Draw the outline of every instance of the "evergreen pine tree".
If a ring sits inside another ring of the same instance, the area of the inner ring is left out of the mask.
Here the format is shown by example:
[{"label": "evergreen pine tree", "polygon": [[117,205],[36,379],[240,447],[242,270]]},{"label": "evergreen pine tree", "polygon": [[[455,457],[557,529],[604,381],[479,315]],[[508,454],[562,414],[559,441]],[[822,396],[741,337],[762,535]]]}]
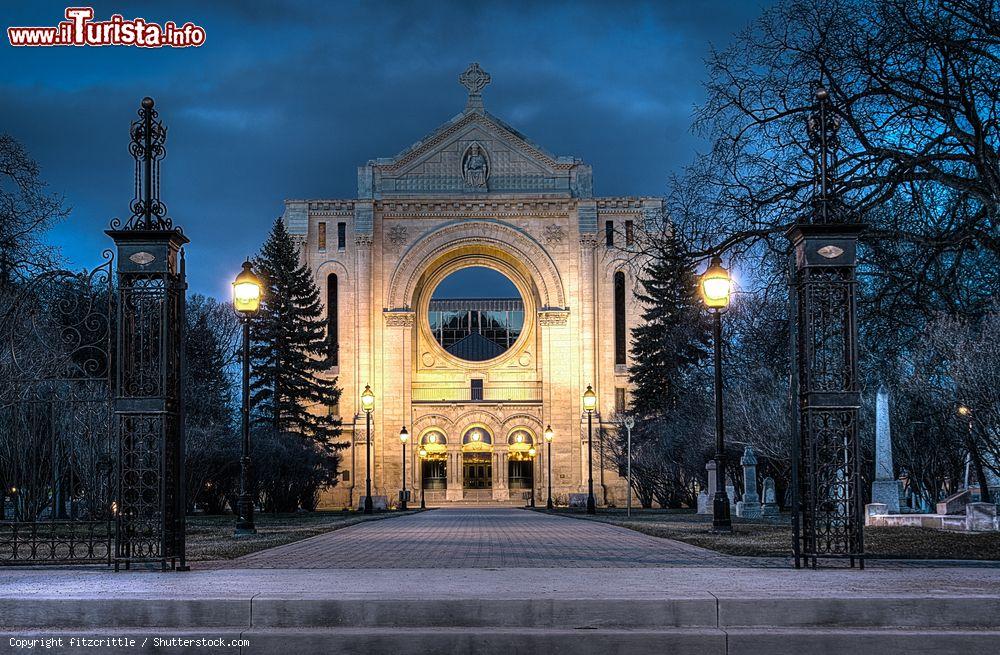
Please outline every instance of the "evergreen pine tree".
[{"label": "evergreen pine tree", "polygon": [[339,402],[340,392],[336,379],[320,379],[319,374],[325,367],[326,331],[319,291],[308,268],[300,263],[297,247],[282,221],[278,218],[253,267],[264,285],[261,307],[252,324],[251,358],[253,365],[251,392],[255,427],[269,429],[276,435],[295,433],[312,439],[331,455],[334,472],[336,468],[333,439],[340,434],[339,421],[327,414],[326,407]]},{"label": "evergreen pine tree", "polygon": [[630,381],[633,386],[631,410],[641,417],[665,416],[675,404],[689,375],[705,357],[710,339],[698,299],[698,278],[682,241],[676,234],[672,233],[659,243],[651,261],[640,279],[641,291],[637,296],[643,306],[643,323],[632,330],[632,351],[633,364],[630,371]]},{"label": "evergreen pine tree", "polygon": [[195,294],[187,302],[186,372],[185,391],[185,419],[188,426],[228,429],[234,426],[235,407],[232,380],[228,377],[225,346],[212,323],[212,314],[219,311],[233,312],[230,308],[222,307],[214,299]]}]

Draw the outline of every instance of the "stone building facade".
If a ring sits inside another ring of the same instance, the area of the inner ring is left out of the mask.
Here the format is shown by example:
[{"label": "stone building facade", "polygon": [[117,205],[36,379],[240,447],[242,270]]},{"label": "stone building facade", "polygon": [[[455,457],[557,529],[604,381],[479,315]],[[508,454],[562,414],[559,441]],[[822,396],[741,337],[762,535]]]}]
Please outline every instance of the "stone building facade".
[{"label": "stone building facade", "polygon": [[[587,490],[587,419],[581,397],[588,384],[597,392],[598,405],[593,417],[595,495],[598,503],[623,504],[625,487],[609,454],[600,447],[598,432],[627,401],[628,342],[639,312],[633,296],[633,273],[625,264],[635,231],[662,211],[662,200],[654,197],[593,197],[591,168],[578,158],[551,155],[484,109],[482,91],[490,78],[474,63],[459,79],[469,92],[465,110],[396,157],[375,159],[358,168],[357,199],[286,200],[283,221],[300,242],[302,257],[313,270],[327,306],[334,354],[329,372],[343,390],[339,405],[316,409],[341,416],[349,448],[343,451],[342,480],[321,499],[321,507],[357,506],[365,490],[366,422],[358,398],[367,383],[375,390],[371,452],[373,494],[395,501],[402,486],[403,451],[398,435],[404,425],[412,436],[406,447],[406,487],[411,490],[411,504],[419,501],[422,485],[428,504],[453,502],[522,502],[533,484],[537,502],[544,503],[548,484],[544,429],[552,425],[552,491],[559,503]],[[524,322],[515,343],[500,355],[485,361],[466,361],[445,350],[429,331],[428,306],[437,283],[453,272],[472,265],[497,270],[514,283],[523,300]]]}]

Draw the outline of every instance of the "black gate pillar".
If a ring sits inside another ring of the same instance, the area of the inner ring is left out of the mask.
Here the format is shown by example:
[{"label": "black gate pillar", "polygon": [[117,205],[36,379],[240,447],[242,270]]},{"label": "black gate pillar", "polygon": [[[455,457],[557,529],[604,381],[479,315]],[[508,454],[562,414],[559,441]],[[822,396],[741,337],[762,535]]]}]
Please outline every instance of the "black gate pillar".
[{"label": "black gate pillar", "polygon": [[166,215],[166,208],[159,198],[159,163],[165,154],[166,129],[158,119],[152,98],[143,98],[138,119],[131,124],[130,151],[136,161],[136,194],[131,204],[132,215],[123,227],[116,218],[107,234],[115,241],[117,252],[117,369],[115,375],[115,428],[119,451],[116,526],[115,568],[135,562],[159,563],[162,568],[186,569],[185,542],[183,367],[186,282],[182,246],[189,241]]},{"label": "black gate pillar", "polygon": [[821,87],[816,91],[816,107],[808,122],[809,145],[813,153],[816,176],[811,210],[786,232],[793,250],[791,277],[791,321],[794,352],[792,371],[793,418],[798,437],[793,439],[793,550],[796,569],[803,561],[815,567],[819,558],[845,558],[864,567],[862,486],[857,424],[860,404],[857,370],[856,277],[858,235],[863,231],[841,199],[836,182],[839,119],[831,108],[828,91]]}]

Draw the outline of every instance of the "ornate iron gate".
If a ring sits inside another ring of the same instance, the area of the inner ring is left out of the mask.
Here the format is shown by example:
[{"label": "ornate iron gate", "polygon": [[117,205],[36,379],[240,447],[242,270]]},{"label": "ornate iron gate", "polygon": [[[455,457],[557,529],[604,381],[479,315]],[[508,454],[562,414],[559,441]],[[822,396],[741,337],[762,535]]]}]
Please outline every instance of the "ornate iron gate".
[{"label": "ornate iron gate", "polygon": [[113,312],[114,296],[111,253],[104,253],[107,261],[91,272],[50,271],[39,275],[18,292],[6,311],[1,312],[2,350],[0,356],[0,539],[0,565],[55,563],[110,563],[113,551],[116,446],[112,436]]},{"label": "ornate iron gate", "polygon": [[182,248],[189,240],[173,225],[159,196],[159,163],[165,154],[166,129],[158,119],[151,97],[142,100],[138,120],[131,123],[129,149],[135,160],[135,195],[130,206],[133,215],[122,225],[116,219],[107,233],[116,243],[117,259],[107,250],[104,263],[91,273],[46,272],[32,280],[10,304],[0,295],[0,556],[0,564],[99,563],[129,566],[144,562],[185,571],[184,424],[184,324],[186,281]]}]

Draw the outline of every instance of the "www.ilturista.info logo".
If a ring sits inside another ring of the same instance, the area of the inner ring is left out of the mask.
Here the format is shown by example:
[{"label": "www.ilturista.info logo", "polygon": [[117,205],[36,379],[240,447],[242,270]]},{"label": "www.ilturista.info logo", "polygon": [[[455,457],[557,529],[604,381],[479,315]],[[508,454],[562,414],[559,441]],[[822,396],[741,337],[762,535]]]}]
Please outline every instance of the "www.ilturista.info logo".
[{"label": "www.ilturista.info logo", "polygon": [[205,29],[188,21],[179,27],[173,20],[160,25],[141,18],[124,19],[122,15],[114,14],[106,21],[93,21],[94,11],[92,7],[68,7],[65,11],[65,21],[60,21],[56,27],[7,27],[9,41],[12,46],[29,47],[70,46],[106,46],[110,45],[135,46],[150,48],[167,47],[196,47],[204,44],[206,37]]}]

